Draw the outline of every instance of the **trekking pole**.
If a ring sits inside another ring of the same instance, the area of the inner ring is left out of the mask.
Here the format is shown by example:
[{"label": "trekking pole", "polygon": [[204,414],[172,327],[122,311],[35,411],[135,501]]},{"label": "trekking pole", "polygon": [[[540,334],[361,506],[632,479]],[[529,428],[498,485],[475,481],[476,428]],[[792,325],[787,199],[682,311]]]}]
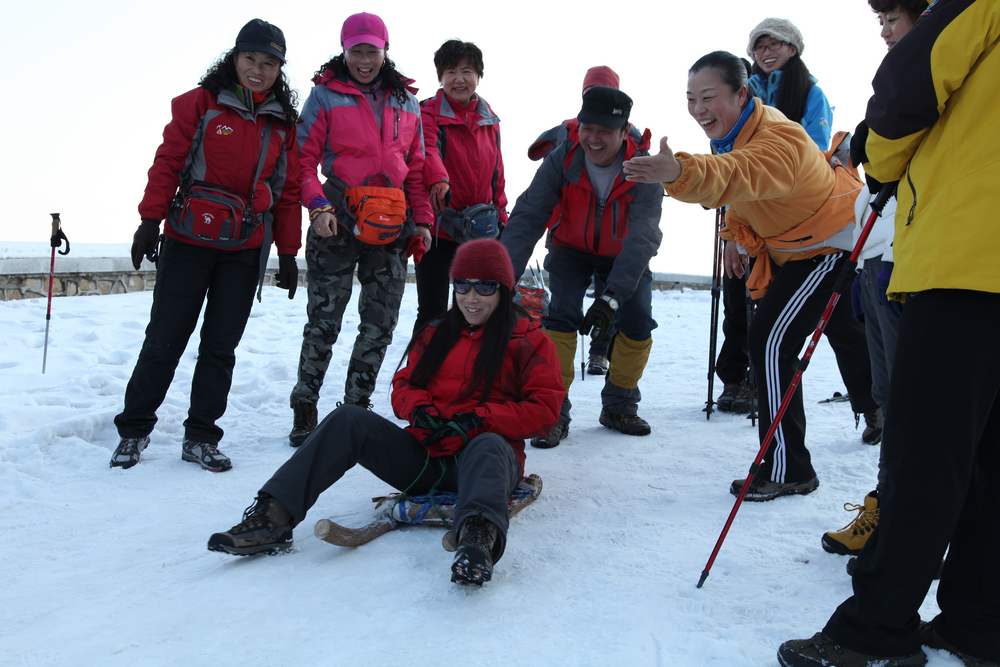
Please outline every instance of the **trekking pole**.
[{"label": "trekking pole", "polygon": [[[751,421],[752,427],[756,427],[757,413],[756,383],[752,361],[749,361],[749,354],[748,357],[748,382],[750,397],[750,410],[748,417]],[[746,329],[749,336],[749,332],[755,308],[749,289],[745,289],[746,311]]]},{"label": "trekking pole", "polygon": [[50,244],[51,248],[50,269],[47,300],[46,323],[43,350],[43,360],[42,373],[44,374],[46,370],[47,358],[47,346],[51,316],[52,295],[54,279],[54,266],[56,251],[61,245],[64,240],[66,244],[65,251],[59,250],[59,255],[67,255],[70,250],[70,245],[68,239],[61,228],[60,213],[50,213],[52,218]]},{"label": "trekking pole", "polygon": [[710,336],[707,380],[708,380],[707,398],[704,410],[706,414],[706,420],[709,420],[713,411],[714,401],[714,385],[719,307],[721,289],[722,255],[720,232],[725,225],[725,210],[723,206],[716,210],[713,256],[713,268],[711,294]]},{"label": "trekking pole", "polygon": [[854,273],[858,258],[871,231],[885,204],[895,192],[896,183],[883,185],[875,199],[871,204],[872,211],[847,261],[842,268],[835,282],[833,291],[779,406],[729,515],[697,584],[697,588],[701,588],[706,580],[737,513],[767,451],[778,427],[799,385],[803,374],[839,300],[849,285]]},{"label": "trekking pole", "polygon": [[585,381],[586,375],[586,366],[584,348],[584,344],[585,338],[581,333],[579,337],[580,339],[580,355],[581,381]]}]

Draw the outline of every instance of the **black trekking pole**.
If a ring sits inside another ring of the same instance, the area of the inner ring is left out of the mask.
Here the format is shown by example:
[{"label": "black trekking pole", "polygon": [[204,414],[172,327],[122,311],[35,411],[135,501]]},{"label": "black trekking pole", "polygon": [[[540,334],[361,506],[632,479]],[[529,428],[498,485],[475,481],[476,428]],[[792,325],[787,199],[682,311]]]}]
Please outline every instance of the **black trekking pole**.
[{"label": "black trekking pole", "polygon": [[47,346],[51,316],[52,295],[54,279],[54,267],[56,251],[61,245],[64,240],[66,244],[65,251],[59,250],[59,255],[67,255],[70,250],[70,245],[68,239],[61,228],[60,213],[52,213],[50,244],[51,248],[50,271],[49,275],[45,332],[43,348],[43,360],[42,373],[44,374],[46,370],[47,356]]},{"label": "black trekking pole", "polygon": [[[752,427],[756,427],[757,416],[757,402],[756,383],[752,361],[749,360],[749,355],[747,355],[748,361],[748,383],[750,398],[750,410],[747,416],[751,421]],[[746,311],[746,328],[749,337],[749,332],[755,309],[755,305],[750,295],[749,289],[745,289]]]},{"label": "black trekking pole", "polygon": [[711,294],[710,336],[707,380],[708,380],[707,398],[704,410],[706,414],[706,419],[709,420],[714,408],[714,377],[715,373],[717,340],[721,286],[722,262],[722,240],[720,236],[720,231],[725,225],[725,208],[721,207],[716,210],[713,253],[713,268]]},{"label": "black trekking pole", "polygon": [[832,293],[793,376],[784,394],[780,405],[765,436],[723,528],[698,582],[697,587],[701,588],[708,577],[711,569],[738,511],[768,449],[772,442],[776,431],[798,387],[804,372],[839,300],[849,286],[855,270],[858,258],[871,231],[885,204],[895,192],[896,184],[884,184],[875,199],[871,204],[872,211],[847,261],[843,266],[836,280]]}]

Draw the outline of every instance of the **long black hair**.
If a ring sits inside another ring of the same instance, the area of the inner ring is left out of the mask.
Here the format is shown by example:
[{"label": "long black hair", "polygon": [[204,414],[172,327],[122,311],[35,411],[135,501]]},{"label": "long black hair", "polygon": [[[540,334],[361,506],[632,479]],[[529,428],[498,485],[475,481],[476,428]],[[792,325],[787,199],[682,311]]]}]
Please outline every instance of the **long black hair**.
[{"label": "long black hair", "polygon": [[[518,318],[527,316],[527,312],[513,302],[511,290],[500,284],[498,305],[487,322],[483,326],[482,341],[473,368],[471,380],[466,384],[462,395],[467,398],[479,390],[479,400],[482,404],[488,400],[506,353],[506,349]],[[440,368],[445,359],[468,325],[463,315],[454,303],[442,319],[437,322],[437,327],[410,376],[410,383],[417,387],[426,387]],[[421,338],[421,332],[416,332],[400,362],[400,367],[404,363],[415,341]]]},{"label": "long black hair", "polygon": [[[396,98],[400,105],[405,104],[408,93],[406,80],[397,70],[394,62],[386,55],[381,69],[376,77],[376,81],[381,81],[383,87]],[[346,64],[345,55],[342,53],[335,56],[321,66],[315,73],[315,77],[319,77],[329,70],[335,78],[344,80],[353,79]]]},{"label": "long black hair", "polygon": [[[240,85],[234,63],[239,51],[234,47],[208,69],[198,84],[217,95],[224,89]],[[282,66],[271,90],[286,115],[286,121],[289,126],[294,126],[298,118],[298,112],[296,106],[298,99],[297,92],[291,89]]]},{"label": "long black hair", "polygon": [[[797,52],[781,67],[782,77],[775,106],[789,119],[800,123],[805,111],[806,101],[809,91],[813,84],[809,70]],[[752,69],[752,74],[759,74],[766,79],[767,75],[755,62]]]}]

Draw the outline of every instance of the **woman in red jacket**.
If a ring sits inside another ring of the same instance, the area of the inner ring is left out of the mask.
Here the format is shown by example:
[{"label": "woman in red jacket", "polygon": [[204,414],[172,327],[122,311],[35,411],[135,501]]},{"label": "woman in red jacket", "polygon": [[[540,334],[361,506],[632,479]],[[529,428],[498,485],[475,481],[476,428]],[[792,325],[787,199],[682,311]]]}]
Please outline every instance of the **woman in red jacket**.
[{"label": "woman in red jacket", "polygon": [[474,43],[448,40],[435,52],[434,61],[441,86],[435,96],[420,103],[426,152],[424,180],[430,190],[430,202],[436,215],[435,239],[416,269],[418,310],[414,331],[418,331],[424,324],[443,315],[448,307],[448,286],[449,267],[459,244],[471,238],[496,237],[507,220],[504,167],[501,152],[499,119],[485,100],[475,93],[484,71],[482,52]]},{"label": "woman in red jacket", "polygon": [[[137,270],[144,255],[157,262],[156,286],[144,342],[125,394],[123,411],[114,418],[121,439],[109,465],[127,469],[137,464],[157,420],[155,413],[165,397],[179,359],[205,305],[198,355],[192,380],[190,407],[184,426],[182,458],[216,473],[230,469],[231,461],[217,449],[224,432],[215,424],[225,411],[235,360],[234,352],[242,336],[256,290],[258,295],[273,238],[279,253],[277,284],[293,296],[297,283],[296,254],[301,242],[295,97],[282,70],[285,59],[285,40],[280,28],[256,18],[241,28],[234,47],[204,75],[198,87],[172,100],[172,117],[148,175],[148,183],[139,210],[142,222],[135,234],[130,255]],[[160,222],[166,218],[165,237],[156,260]]]},{"label": "woman in red jacket", "polygon": [[513,304],[514,275],[509,256],[500,242],[483,238],[460,246],[451,267],[455,303],[441,321],[427,325],[409,346],[405,365],[394,376],[392,402],[396,416],[410,423],[404,428],[364,408],[345,404],[330,414],[287,462],[263,485],[243,521],[226,532],[212,535],[207,545],[210,550],[242,555],[288,550],[292,543],[292,531],[321,494],[358,462],[394,488],[422,495],[435,489],[458,492],[455,521],[460,543],[452,568],[453,581],[480,585],[491,578],[493,565],[504,553],[508,522],[507,503],[524,470],[524,438],[545,433],[556,423],[564,394],[555,348],[538,326]]}]

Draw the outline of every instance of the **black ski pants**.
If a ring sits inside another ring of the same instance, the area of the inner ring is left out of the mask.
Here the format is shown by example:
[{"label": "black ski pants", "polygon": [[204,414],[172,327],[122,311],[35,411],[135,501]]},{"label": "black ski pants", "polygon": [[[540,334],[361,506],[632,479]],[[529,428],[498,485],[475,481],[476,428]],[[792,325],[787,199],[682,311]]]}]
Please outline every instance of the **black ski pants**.
[{"label": "black ski pants", "polygon": [[716,361],[716,373],[724,384],[738,384],[747,377],[749,358],[747,353],[748,309],[748,300],[746,290],[746,272],[742,278],[723,276],[722,285],[723,319],[722,327],[723,333],[723,342]]},{"label": "black ski pants", "polygon": [[415,265],[418,306],[417,316],[414,325],[414,335],[426,323],[444,316],[449,307],[450,281],[450,268],[459,244],[452,240],[440,238],[435,238],[420,262]]},{"label": "black ski pants", "polygon": [[394,423],[366,409],[351,405],[344,405],[331,412],[288,461],[278,469],[261,490],[276,498],[292,515],[296,524],[302,521],[319,496],[356,464],[360,464],[388,484],[399,490],[416,495],[428,493],[433,489],[458,493],[455,524],[457,530],[470,516],[479,515],[497,525],[499,537],[494,549],[494,561],[499,560],[504,551],[509,520],[507,506],[521,474],[513,449],[507,441],[495,433],[485,433],[475,437],[455,456],[428,459],[427,450],[409,433]]},{"label": "black ski pants", "polygon": [[1000,541],[1000,353],[995,334],[1000,328],[1000,294],[953,290],[934,290],[911,296],[902,311],[885,428],[886,440],[895,446],[884,462],[890,470],[880,489],[880,525],[860,556],[853,580],[854,595],[838,607],[824,631],[842,645],[874,655],[901,655],[919,650],[918,612],[948,547],[937,595],[941,613],[933,622],[940,635],[966,654],[1000,662],[1000,569],[997,565]]},{"label": "black ski pants", "polygon": [[[757,391],[759,411],[759,436],[763,440],[797,368],[799,353],[814,330],[831,295],[836,278],[847,258],[847,253],[839,252],[804,260],[790,261],[775,269],[775,278],[764,297],[757,302],[757,309],[749,330],[749,348]],[[856,411],[866,412],[877,407],[871,395],[871,375],[864,329],[851,313],[849,299],[842,298],[824,331],[835,354]],[[816,475],[805,443],[806,422],[800,382],[757,474],[779,483],[807,481]]]},{"label": "black ski pants", "polygon": [[197,323],[203,304],[205,308],[197,359],[192,380],[189,412],[184,424],[185,438],[218,444],[224,433],[215,423],[225,412],[235,364],[235,350],[241,339],[249,316],[259,276],[260,249],[230,252],[198,247],[168,238],[164,241],[159,258],[149,322],[139,356],[125,392],[124,409],[114,420],[120,437],[144,437],[151,433],[157,420],[156,411],[164,400],[180,358]]}]

